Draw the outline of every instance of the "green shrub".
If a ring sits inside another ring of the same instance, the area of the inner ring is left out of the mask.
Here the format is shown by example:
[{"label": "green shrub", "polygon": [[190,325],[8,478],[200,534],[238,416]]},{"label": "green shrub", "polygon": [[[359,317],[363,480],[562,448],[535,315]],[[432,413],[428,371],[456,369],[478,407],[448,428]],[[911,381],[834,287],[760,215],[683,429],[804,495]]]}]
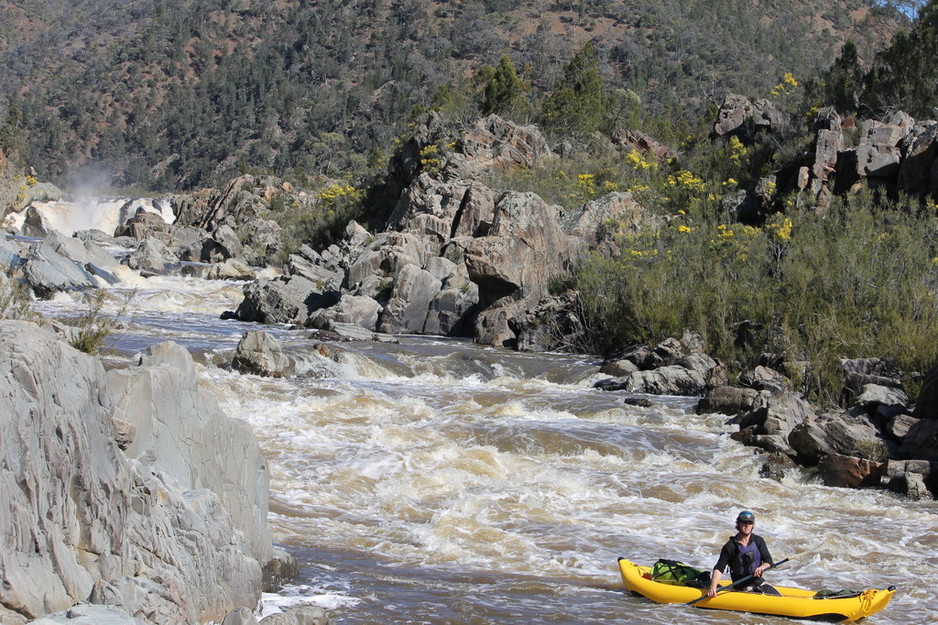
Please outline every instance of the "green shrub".
[{"label": "green shrub", "polygon": [[[702,334],[711,352],[737,372],[753,366],[764,351],[779,354],[789,361],[808,361],[809,366],[795,376],[800,391],[826,404],[836,400],[842,381],[840,358],[894,357],[906,371],[925,371],[938,360],[938,243],[934,218],[914,207],[878,209],[869,193],[835,201],[826,213],[806,212],[771,217],[762,228],[703,220],[672,220],[669,226],[620,241],[622,252],[617,258],[589,257],[574,278],[599,350],[635,342],[655,342],[691,329]],[[736,329],[742,324],[752,330],[744,341]]]},{"label": "green shrub", "polygon": [[87,309],[70,323],[77,329],[68,342],[71,346],[91,355],[97,355],[101,353],[110,335],[121,326],[120,318],[135,295],[135,292],[130,293],[118,313],[113,317],[105,315],[102,311],[107,294],[104,290],[99,289],[85,294]]}]

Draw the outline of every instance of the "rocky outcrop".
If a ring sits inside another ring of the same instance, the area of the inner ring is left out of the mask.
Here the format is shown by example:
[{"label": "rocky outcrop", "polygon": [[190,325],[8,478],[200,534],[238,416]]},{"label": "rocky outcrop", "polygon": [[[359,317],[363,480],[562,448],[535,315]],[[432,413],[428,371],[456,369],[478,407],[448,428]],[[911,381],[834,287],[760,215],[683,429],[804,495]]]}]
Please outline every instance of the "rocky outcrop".
[{"label": "rocky outcrop", "polygon": [[199,388],[193,361],[185,350],[169,343],[150,348],[136,367],[106,372],[99,361],[70,347],[51,332],[27,322],[0,321],[0,405],[3,436],[0,440],[0,481],[4,495],[0,502],[0,570],[4,571],[0,594],[5,622],[15,623],[57,613],[50,622],[63,618],[78,619],[89,607],[72,608],[82,602],[101,605],[136,617],[113,622],[196,623],[221,620],[236,607],[253,608],[260,596],[263,565],[272,558],[271,538],[267,525],[267,469],[249,425],[225,417],[208,391]]},{"label": "rocky outcrop", "polygon": [[[387,186],[393,196],[386,219],[373,234],[356,222],[349,222],[344,239],[322,251],[303,247],[286,261],[284,277],[271,281],[258,281],[245,287],[245,299],[231,316],[246,321],[293,323],[321,329],[335,323],[355,323],[369,331],[469,336],[484,344],[533,346],[545,344],[528,331],[536,321],[527,315],[550,296],[551,281],[569,272],[575,259],[587,249],[613,249],[616,232],[607,225],[617,219],[637,226],[646,217],[628,193],[588,204],[571,216],[532,193],[498,193],[485,184],[485,175],[492,171],[536,167],[553,154],[536,128],[519,126],[495,116],[479,120],[455,135],[436,115],[427,116],[391,163]],[[518,332],[529,332],[521,341]]]},{"label": "rocky outcrop", "polygon": [[708,389],[726,383],[722,365],[705,353],[699,336],[688,332],[681,339],[669,338],[653,348],[644,344],[633,345],[608,358],[601,367],[600,372],[617,376],[596,382],[595,387],[603,390],[668,395],[697,396],[704,394]]},{"label": "rocky outcrop", "polygon": [[732,416],[728,423],[740,426],[733,437],[747,445],[759,447],[771,453],[765,468],[766,474],[778,474],[777,463],[771,457],[786,456],[802,466],[815,468],[826,485],[846,487],[887,487],[917,499],[931,497],[938,492],[938,474],[932,467],[938,465],[938,420],[929,418],[938,392],[938,372],[929,373],[913,413],[893,361],[886,359],[853,359],[840,362],[844,372],[844,389],[839,398],[849,406],[843,410],[819,414],[798,395],[775,381],[785,379],[778,372],[744,375],[739,379],[763,386],[761,391],[754,388],[715,387],[698,403],[697,412],[723,413]]},{"label": "rocky outcrop", "polygon": [[770,101],[765,99],[760,99],[753,102],[745,96],[730,93],[726,95],[718,112],[718,118],[713,127],[713,133],[714,137],[736,136],[745,141],[749,141],[760,131],[780,132],[790,127],[791,123],[788,114]]}]

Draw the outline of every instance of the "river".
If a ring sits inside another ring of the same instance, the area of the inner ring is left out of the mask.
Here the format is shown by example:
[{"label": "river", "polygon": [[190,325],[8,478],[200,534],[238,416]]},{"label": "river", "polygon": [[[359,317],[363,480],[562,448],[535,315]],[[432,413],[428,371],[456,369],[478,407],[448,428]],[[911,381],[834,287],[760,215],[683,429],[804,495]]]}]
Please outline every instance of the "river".
[{"label": "river", "polygon": [[[553,354],[520,354],[454,340],[405,336],[396,343],[335,343],[326,351],[311,331],[267,326],[299,363],[296,376],[284,380],[237,374],[225,368],[241,334],[257,325],[218,319],[241,301],[241,284],[176,277],[157,277],[109,290],[104,313],[121,315],[124,326],[110,335],[111,360],[123,361],[151,343],[172,339],[196,354],[206,387],[214,391],[225,412],[252,424],[271,467],[270,521],[277,543],[295,555],[301,566],[299,578],[276,595],[265,596],[258,612],[267,614],[286,604],[303,602],[326,606],[335,625],[426,624],[755,623],[792,623],[787,619],[657,605],[624,592],[616,563],[618,555],[649,565],[661,556],[711,568],[739,510],[750,509],[775,558],[793,560],[766,575],[770,582],[813,588],[899,587],[890,606],[867,620],[878,625],[938,622],[938,502],[910,502],[884,491],[828,488],[809,475],[789,475],[781,482],[759,478],[760,454],[731,440],[724,416],[696,416],[693,398],[651,397],[651,407],[628,406],[622,393],[594,391],[599,366],[594,358]],[[81,309],[68,294],[35,305],[46,316],[71,316]]]}]

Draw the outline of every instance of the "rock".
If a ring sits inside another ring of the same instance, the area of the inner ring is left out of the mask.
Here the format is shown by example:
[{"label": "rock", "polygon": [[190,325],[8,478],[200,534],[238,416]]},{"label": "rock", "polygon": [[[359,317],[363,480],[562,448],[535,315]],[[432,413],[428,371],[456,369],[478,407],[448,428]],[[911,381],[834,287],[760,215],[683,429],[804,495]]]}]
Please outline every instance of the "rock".
[{"label": "rock", "polygon": [[257,625],[258,622],[252,611],[242,607],[229,612],[222,621],[221,625]]},{"label": "rock", "polygon": [[580,307],[576,292],[569,290],[562,294],[546,298],[540,301],[536,307],[508,320],[509,327],[517,339],[516,350],[530,352],[556,351],[561,352],[578,352],[587,344],[586,330],[579,315]]},{"label": "rock", "polygon": [[630,360],[626,359],[617,359],[612,361],[607,361],[602,364],[600,368],[600,373],[615,377],[624,377],[639,370],[637,365]]},{"label": "rock", "polygon": [[634,370],[644,370],[654,368],[654,356],[652,348],[645,344],[634,344],[618,350],[613,353],[604,363],[620,361],[627,361],[633,364]]},{"label": "rock", "polygon": [[274,378],[287,377],[292,373],[294,365],[288,356],[284,353],[281,345],[275,338],[263,331],[252,330],[245,333],[237,345],[231,367],[242,373],[249,373]]},{"label": "rock", "polygon": [[509,324],[509,320],[524,313],[524,306],[507,298],[502,304],[497,303],[484,310],[479,311],[476,317],[474,332],[476,342],[484,345],[503,346],[511,346],[515,344],[517,339]]},{"label": "rock", "polygon": [[70,290],[92,288],[99,285],[92,275],[82,267],[57,252],[55,238],[47,238],[40,242],[29,246],[23,259],[22,268],[25,279],[38,298],[50,298],[55,292]]},{"label": "rock", "polygon": [[651,401],[645,398],[631,397],[627,397],[622,400],[623,403],[627,405],[647,408],[654,407],[655,404]]},{"label": "rock", "polygon": [[824,456],[818,464],[818,470],[825,484],[829,486],[855,488],[871,486],[878,486],[884,471],[885,463],[872,461],[867,459],[841,455],[835,453]]},{"label": "rock", "polygon": [[732,420],[742,428],[755,427],[754,433],[760,435],[776,435],[785,440],[796,426],[813,417],[813,410],[805,400],[796,394],[786,392],[777,394],[766,393],[762,395],[763,401],[752,411]]},{"label": "rock", "polygon": [[213,280],[225,280],[244,281],[256,279],[256,273],[242,260],[235,258],[230,258],[222,262],[211,266],[206,273],[206,278]]},{"label": "rock", "polygon": [[908,432],[902,441],[901,452],[905,458],[938,461],[938,421],[931,419],[920,419],[910,427]]},{"label": "rock", "polygon": [[[478,286],[467,281],[464,286],[459,287],[445,288],[446,282],[444,280],[444,287],[431,301],[424,329],[425,334],[435,334],[454,337],[469,337],[473,335],[479,298]],[[464,265],[459,266],[464,269]]]},{"label": "rock", "polygon": [[701,374],[678,365],[670,365],[651,370],[634,372],[623,378],[597,382],[595,386],[603,390],[622,390],[634,393],[687,396],[702,395],[706,389],[706,380]]},{"label": "rock", "polygon": [[[388,335],[384,335],[373,332],[354,324],[334,322],[330,321],[321,329],[332,334],[336,339],[347,341],[374,341],[386,343],[400,343],[397,339]],[[319,351],[322,352],[322,346]]]},{"label": "rock", "polygon": [[357,325],[371,332],[376,331],[378,321],[382,308],[372,297],[343,294],[336,305],[327,308],[323,308],[313,313],[310,317],[307,325],[316,328],[326,328],[330,323],[349,324]]},{"label": "rock", "polygon": [[146,625],[145,621],[135,618],[116,608],[102,605],[77,605],[64,611],[53,614],[31,621],[31,625]]},{"label": "rock", "polygon": [[533,304],[549,295],[548,288],[551,278],[567,270],[572,259],[573,246],[558,223],[559,207],[547,205],[541,198],[531,193],[508,192],[498,200],[492,226],[488,236],[472,239],[466,251],[466,264],[471,280],[479,286],[480,307],[485,308],[508,295],[515,300],[531,298]]},{"label": "rock", "polygon": [[808,466],[818,463],[825,454],[835,454],[860,458],[876,462],[883,462],[887,459],[888,451],[875,428],[867,421],[855,418],[847,413],[836,414],[828,413],[814,419],[809,418],[804,420],[791,430],[788,440],[793,450],[797,453],[799,462]]},{"label": "rock", "polygon": [[84,269],[91,274],[97,276],[111,285],[120,282],[119,276],[121,265],[116,259],[90,240],[83,241],[77,238],[64,236],[58,233],[54,232],[46,236],[43,243],[56,252]]},{"label": "rock", "polygon": [[519,126],[496,115],[491,115],[473,123],[460,140],[460,151],[473,172],[498,167],[510,171],[521,169],[534,169],[553,155],[546,141],[537,128],[533,126]]},{"label": "rock", "polygon": [[811,170],[812,178],[826,183],[831,175],[836,172],[838,155],[844,148],[844,140],[843,133],[839,130],[819,130],[816,139],[814,164]]},{"label": "rock", "polygon": [[913,412],[913,416],[918,419],[938,421],[938,366],[928,371],[923,381],[922,387]]},{"label": "rock", "polygon": [[203,260],[207,262],[218,262],[230,259],[241,255],[243,251],[243,246],[238,236],[230,225],[224,224],[215,229],[210,240],[215,244],[212,249]]},{"label": "rock", "polygon": [[904,413],[909,402],[908,397],[904,391],[900,389],[873,384],[867,384],[862,387],[861,395],[856,399],[855,406],[862,409],[878,423],[884,423],[896,415]]},{"label": "rock", "polygon": [[144,237],[140,242],[135,250],[127,257],[126,262],[129,267],[139,271],[145,275],[155,275],[164,272],[167,264],[175,262],[176,258],[160,240],[150,237]]},{"label": "rock", "polygon": [[891,124],[886,124],[873,120],[865,120],[860,127],[860,142],[856,149],[857,161],[857,173],[861,176],[867,176],[883,178],[894,178],[898,176],[901,153],[899,146],[900,141],[908,134],[908,128]]},{"label": "rock", "polygon": [[271,559],[264,565],[263,574],[263,590],[266,592],[275,592],[280,589],[283,585],[293,580],[296,576],[298,572],[298,563],[293,555],[282,549],[274,547]]},{"label": "rock", "polygon": [[612,255],[619,252],[619,244],[617,238],[625,234],[632,234],[647,229],[656,230],[663,222],[639,204],[630,193],[615,192],[606,194],[595,200],[588,202],[581,211],[564,218],[563,223],[564,228],[575,240],[580,249],[579,253],[597,252]]},{"label": "rock", "polygon": [[442,182],[424,172],[405,191],[397,203],[387,223],[388,229],[432,237],[441,245],[456,236],[484,236],[491,226],[495,204],[495,192],[487,186],[474,181]]},{"label": "rock", "polygon": [[[139,367],[112,370],[107,373],[107,389],[111,399],[111,411],[136,428],[135,441],[124,453],[148,466],[157,467],[187,489],[209,489],[216,494],[244,535],[249,554],[260,563],[270,560],[272,547],[267,521],[267,467],[250,426],[242,421],[228,418],[219,408],[214,395],[199,387],[194,361],[188,351],[173,343],[161,343],[150,347],[142,353]],[[175,397],[175,405],[164,402],[165,397]],[[219,445],[226,453],[218,455]]]},{"label": "rock", "polygon": [[264,625],[328,625],[330,621],[324,609],[316,606],[298,606],[300,607],[291,608],[284,612],[268,616],[260,622]]},{"label": "rock", "polygon": [[650,156],[660,162],[673,158],[676,155],[672,149],[662,144],[650,136],[640,131],[634,130],[620,130],[615,134],[614,139],[616,143],[624,147],[626,154],[631,151],[636,151],[645,156]]},{"label": "rock", "polygon": [[[0,594],[4,607],[32,619],[48,616],[51,622],[138,623],[195,623],[220,619],[236,607],[252,608],[260,598],[261,562],[271,559],[270,534],[266,524],[266,468],[250,426],[224,416],[208,391],[200,389],[192,361],[186,351],[166,345],[152,349],[135,368],[105,372],[101,362],[68,346],[53,334],[28,322],[4,321],[0,323],[0,417],[0,491],[0,565],[4,579]],[[137,432],[125,453],[115,444],[112,418],[133,424]]]},{"label": "rock", "polygon": [[319,254],[304,244],[299,248],[298,252],[289,256],[284,268],[285,275],[289,277],[296,276],[302,277],[317,285],[318,290],[328,290],[335,291],[339,290],[343,282],[344,274],[340,269],[333,266],[329,263]]},{"label": "rock", "polygon": [[926,485],[924,477],[921,474],[908,472],[904,474],[904,486],[898,491],[905,495],[909,499],[914,501],[921,500],[928,500],[933,498],[933,494]]},{"label": "rock", "polygon": [[888,460],[883,479],[889,489],[902,494],[913,500],[932,499],[938,487],[938,464],[922,460]]},{"label": "rock", "polygon": [[254,321],[262,323],[293,323],[305,325],[311,312],[335,304],[339,298],[338,292],[320,292],[314,282],[300,276],[293,276],[288,278],[280,278],[272,280],[259,280],[244,286],[244,299],[235,312],[235,317],[243,321]]},{"label": "rock", "polygon": [[758,390],[764,390],[776,393],[783,393],[790,392],[791,388],[791,383],[783,374],[769,367],[758,365],[752,371],[742,376],[741,382],[751,388]]},{"label": "rock", "polygon": [[390,300],[382,312],[378,324],[378,331],[385,333],[423,333],[429,312],[431,303],[440,292],[442,283],[427,271],[413,264],[408,264],[402,268],[396,279]]},{"label": "rock", "polygon": [[727,94],[718,112],[718,119],[714,126],[713,132],[717,136],[723,136],[731,134],[737,134],[745,130],[744,124],[752,118],[752,105],[749,99],[744,96],[737,94]]},{"label": "rock", "polygon": [[760,397],[760,393],[754,389],[725,386],[718,386],[710,390],[705,397],[699,401],[696,408],[697,414],[716,413],[731,415],[737,415],[750,412],[755,409]]},{"label": "rock", "polygon": [[173,229],[172,225],[167,223],[161,215],[149,211],[139,206],[133,216],[117,227],[114,233],[114,237],[131,237],[139,241],[148,238],[168,240]]},{"label": "rock", "polygon": [[755,131],[762,130],[777,132],[783,131],[789,128],[791,124],[789,116],[786,112],[772,102],[766,99],[758,99],[753,104],[751,114],[751,122]]},{"label": "rock", "polygon": [[782,480],[786,474],[796,470],[798,466],[787,454],[775,452],[770,454],[760,468],[759,473],[760,476],[778,481]]},{"label": "rock", "polygon": [[678,360],[676,364],[701,375],[706,381],[713,370],[718,367],[718,362],[705,353],[697,351],[685,355]]},{"label": "rock", "polygon": [[884,429],[885,433],[895,440],[903,440],[907,435],[912,426],[919,421],[912,416],[904,413],[900,413],[895,415],[888,420]]},{"label": "rock", "polygon": [[938,177],[934,176],[936,159],[938,155],[938,123],[930,121],[914,127],[910,133],[902,142],[901,150],[905,157],[900,165],[898,183],[903,190],[910,194],[934,193],[938,188]]},{"label": "rock", "polygon": [[24,260],[20,256],[27,250],[28,247],[12,239],[0,236],[0,272],[9,271],[20,266]]}]

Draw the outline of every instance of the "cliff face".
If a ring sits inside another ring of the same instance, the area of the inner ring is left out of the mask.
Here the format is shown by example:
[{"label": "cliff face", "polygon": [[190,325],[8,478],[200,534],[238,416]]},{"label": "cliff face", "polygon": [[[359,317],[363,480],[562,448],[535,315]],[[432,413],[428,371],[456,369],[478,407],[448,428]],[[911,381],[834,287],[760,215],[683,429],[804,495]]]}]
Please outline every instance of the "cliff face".
[{"label": "cliff face", "polygon": [[254,607],[261,593],[262,565],[271,559],[271,538],[266,524],[267,470],[250,427],[224,415],[208,392],[199,389],[191,358],[185,350],[173,344],[158,345],[146,354],[138,367],[106,373],[100,361],[70,347],[51,332],[28,322],[2,321],[0,328],[0,502],[0,622],[19,623],[63,610],[83,601],[114,606],[142,621],[153,623],[192,623],[220,620],[234,607]]}]

